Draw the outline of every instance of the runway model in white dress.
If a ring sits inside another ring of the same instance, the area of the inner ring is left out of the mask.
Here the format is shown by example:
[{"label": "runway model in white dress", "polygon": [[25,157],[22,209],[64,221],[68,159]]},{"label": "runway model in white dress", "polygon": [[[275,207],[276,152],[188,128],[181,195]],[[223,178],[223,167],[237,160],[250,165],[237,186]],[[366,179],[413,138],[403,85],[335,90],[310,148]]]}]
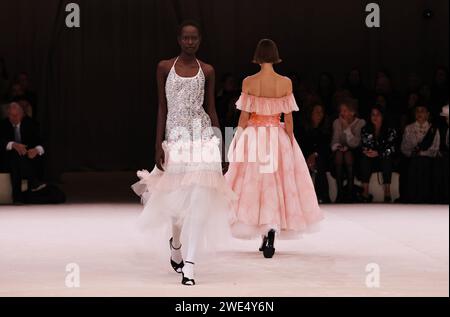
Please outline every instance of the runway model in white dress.
[{"label": "runway model in white dress", "polygon": [[214,69],[209,65],[201,62],[194,57],[200,42],[200,32],[197,25],[188,23],[180,27],[179,42],[182,51],[179,57],[160,62],[158,66],[159,105],[158,126],[156,145],[156,159],[157,165],[151,173],[147,171],[138,171],[140,181],[132,186],[133,190],[142,197],[145,206],[140,218],[140,226],[145,229],[159,228],[168,224],[172,227],[172,237],[170,241],[171,257],[170,261],[174,270],[183,275],[182,285],[195,285],[194,274],[194,266],[199,244],[210,237],[227,230],[229,224],[227,219],[231,201],[237,198],[226,182],[222,172],[220,141],[212,127],[212,120],[216,128],[218,123],[214,100]]}]

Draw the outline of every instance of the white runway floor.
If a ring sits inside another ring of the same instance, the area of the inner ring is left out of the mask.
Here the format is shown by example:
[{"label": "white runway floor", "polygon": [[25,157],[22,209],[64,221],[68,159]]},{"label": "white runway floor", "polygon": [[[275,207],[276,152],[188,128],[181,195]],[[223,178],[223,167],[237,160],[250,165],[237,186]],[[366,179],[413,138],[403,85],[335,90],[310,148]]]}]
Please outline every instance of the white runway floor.
[{"label": "white runway floor", "polygon": [[[320,232],[297,241],[279,241],[276,246],[277,252],[273,259],[264,259],[257,251],[259,241],[236,241],[227,250],[210,259],[206,259],[197,265],[197,286],[190,288],[181,286],[179,277],[163,262],[154,260],[145,250],[146,245],[136,246],[132,238],[134,234],[133,221],[141,209],[140,204],[70,204],[58,206],[24,207],[0,206],[0,296],[260,296],[449,296],[449,206],[372,205],[323,205],[327,217]],[[78,263],[80,270],[80,288],[69,288],[65,287],[66,267],[70,263]],[[370,288],[366,287],[366,266],[371,263],[378,264],[380,271],[380,288]]]}]

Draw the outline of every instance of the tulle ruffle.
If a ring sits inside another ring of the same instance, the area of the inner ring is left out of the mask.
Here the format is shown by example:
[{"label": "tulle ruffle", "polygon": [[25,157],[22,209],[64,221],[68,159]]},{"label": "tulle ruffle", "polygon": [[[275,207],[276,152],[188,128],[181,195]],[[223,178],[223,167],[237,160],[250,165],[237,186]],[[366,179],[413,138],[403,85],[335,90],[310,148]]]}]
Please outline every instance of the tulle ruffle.
[{"label": "tulle ruffle", "polygon": [[299,111],[299,108],[296,102],[294,95],[290,94],[284,97],[277,98],[273,98],[259,97],[244,93],[242,93],[239,99],[236,104],[237,109],[248,112],[253,113],[257,113],[260,115],[273,115],[283,113],[288,114],[295,111]]},{"label": "tulle ruffle", "polygon": [[228,185],[222,173],[221,156],[218,138],[214,137],[208,140],[167,142],[166,140],[162,145],[165,155],[164,171],[159,170],[156,165],[151,173],[146,170],[137,171],[137,175],[140,181],[131,186],[135,193],[143,198],[145,204],[149,194],[170,192],[193,187],[198,186],[211,189],[229,200],[236,200],[237,196]]},{"label": "tulle ruffle", "polygon": [[195,186],[199,186],[211,189],[218,194],[222,195],[229,200],[237,200],[237,195],[233,192],[224,178],[221,171],[207,170],[203,170],[183,172],[174,173],[161,171],[155,166],[154,170],[150,173],[146,170],[138,171],[137,175],[140,181],[131,186],[132,188],[137,195],[143,197],[143,203],[146,203],[146,198],[145,193],[158,194],[162,194],[166,192],[176,191],[180,189],[185,189]]}]

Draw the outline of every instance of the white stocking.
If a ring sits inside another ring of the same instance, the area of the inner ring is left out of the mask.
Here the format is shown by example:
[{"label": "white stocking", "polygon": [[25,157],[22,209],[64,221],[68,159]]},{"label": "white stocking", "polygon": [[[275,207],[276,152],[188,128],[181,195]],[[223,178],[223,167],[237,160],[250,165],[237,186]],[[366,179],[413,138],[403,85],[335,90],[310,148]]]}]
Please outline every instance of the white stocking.
[{"label": "white stocking", "polygon": [[193,209],[196,206],[204,206],[205,210],[193,210],[190,216],[190,221],[189,225],[184,229],[188,229],[186,236],[188,240],[187,243],[188,247],[186,257],[185,267],[183,269],[184,276],[190,279],[194,279],[194,266],[199,247],[201,240],[204,235],[204,231],[207,215],[210,210],[206,210],[212,207],[207,204],[205,204],[204,200],[207,199],[200,189],[193,193],[192,202]]}]

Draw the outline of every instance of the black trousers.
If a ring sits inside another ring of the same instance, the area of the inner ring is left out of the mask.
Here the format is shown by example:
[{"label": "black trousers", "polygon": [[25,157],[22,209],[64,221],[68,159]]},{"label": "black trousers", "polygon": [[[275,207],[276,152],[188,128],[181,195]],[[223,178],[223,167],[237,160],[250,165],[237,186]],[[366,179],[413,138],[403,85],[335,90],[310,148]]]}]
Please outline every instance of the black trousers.
[{"label": "black trousers", "polygon": [[42,178],[43,172],[43,158],[39,156],[35,157],[34,159],[30,159],[26,156],[21,156],[14,150],[6,152],[5,158],[6,156],[6,171],[10,173],[11,178],[11,182],[13,193],[13,201],[23,200],[23,197],[21,189],[22,180],[28,180],[28,188],[30,189],[35,187]]},{"label": "black trousers", "polygon": [[363,183],[370,183],[370,178],[373,172],[381,171],[383,175],[383,184],[391,184],[392,179],[393,167],[393,162],[391,158],[384,158],[378,157],[372,158],[365,156],[367,155],[362,155],[360,159],[360,178]]},{"label": "black trousers", "polygon": [[403,202],[410,203],[432,203],[433,197],[432,198],[433,182],[433,163],[435,159],[428,157],[421,157],[419,156],[410,158],[404,161],[405,165],[401,179],[402,197]]},{"label": "black trousers", "polygon": [[316,194],[318,199],[324,202],[330,202],[329,191],[329,185],[327,177],[327,172],[329,168],[329,159],[319,156],[316,160],[316,172],[314,176],[315,180],[314,182]]},{"label": "black trousers", "polygon": [[[344,157],[340,165],[337,156],[340,153],[337,151],[333,152],[332,157],[333,164],[332,165],[330,171],[332,175],[336,180],[337,184],[338,198],[346,195],[351,198],[355,193],[354,178],[357,177],[358,179],[359,171],[358,171],[360,156],[360,149],[350,149],[342,155],[347,155],[351,154],[351,164],[347,164]],[[348,181],[347,190],[345,194],[344,192],[343,182],[345,177]]]}]

